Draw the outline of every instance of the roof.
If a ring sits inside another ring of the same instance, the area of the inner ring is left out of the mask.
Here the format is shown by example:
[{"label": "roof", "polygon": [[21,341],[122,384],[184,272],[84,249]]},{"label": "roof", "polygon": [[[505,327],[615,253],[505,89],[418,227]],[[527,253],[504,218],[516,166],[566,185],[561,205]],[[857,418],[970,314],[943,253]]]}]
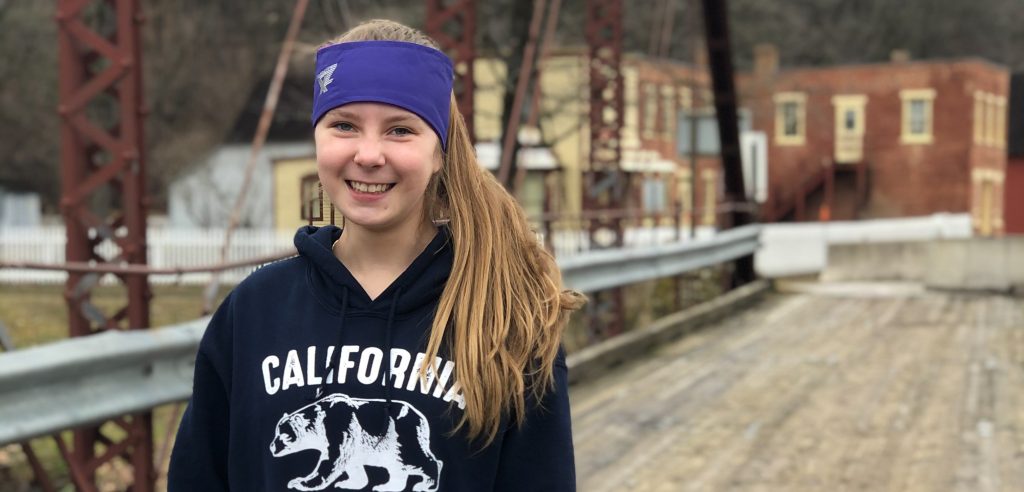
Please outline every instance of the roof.
[{"label": "roof", "polygon": [[[879,68],[886,68],[896,70],[940,66],[962,65],[971,64],[982,65],[990,69],[1005,72],[1009,71],[1007,66],[979,57],[960,57],[956,58],[930,59],[913,59],[898,62],[888,61],[882,61],[851,63],[843,63],[811,66],[807,65],[799,66],[779,66],[777,75],[785,75],[806,72],[823,72]],[[737,71],[739,76],[754,78],[752,70]]]}]

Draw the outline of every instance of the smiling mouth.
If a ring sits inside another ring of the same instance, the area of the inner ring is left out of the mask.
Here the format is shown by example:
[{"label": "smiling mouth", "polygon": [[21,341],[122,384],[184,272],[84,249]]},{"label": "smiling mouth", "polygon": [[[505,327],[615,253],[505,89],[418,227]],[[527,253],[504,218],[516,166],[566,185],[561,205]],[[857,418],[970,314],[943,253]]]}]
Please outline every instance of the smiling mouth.
[{"label": "smiling mouth", "polygon": [[376,184],[366,183],[350,180],[346,180],[346,182],[350,188],[358,192],[365,193],[383,193],[389,191],[394,185],[394,183],[386,184]]}]

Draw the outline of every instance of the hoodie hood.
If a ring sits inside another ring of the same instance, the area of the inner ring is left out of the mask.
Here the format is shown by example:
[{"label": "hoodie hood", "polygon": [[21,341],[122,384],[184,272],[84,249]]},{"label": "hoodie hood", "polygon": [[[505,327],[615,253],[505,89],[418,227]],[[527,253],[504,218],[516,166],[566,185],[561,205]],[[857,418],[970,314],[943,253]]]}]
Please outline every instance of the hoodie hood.
[{"label": "hoodie hood", "polygon": [[335,314],[349,314],[369,311],[385,316],[394,308],[394,315],[398,318],[406,317],[436,303],[442,293],[452,268],[453,254],[450,233],[446,226],[439,226],[434,238],[397,279],[375,299],[371,299],[351,273],[334,255],[332,246],[342,233],[341,229],[333,225],[320,227],[306,226],[299,229],[294,237],[294,243],[299,253],[310,261],[307,276],[312,293],[325,308]]}]

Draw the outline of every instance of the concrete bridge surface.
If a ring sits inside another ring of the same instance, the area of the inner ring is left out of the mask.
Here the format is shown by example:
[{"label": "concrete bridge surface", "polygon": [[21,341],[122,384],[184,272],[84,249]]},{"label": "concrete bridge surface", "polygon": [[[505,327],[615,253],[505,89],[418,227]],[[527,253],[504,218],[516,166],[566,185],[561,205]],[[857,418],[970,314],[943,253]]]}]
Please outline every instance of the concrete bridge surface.
[{"label": "concrete bridge surface", "polygon": [[578,483],[580,491],[1024,491],[1024,301],[1021,297],[930,291],[912,284],[846,283],[838,284],[798,284],[765,296],[760,302],[716,324],[665,345],[647,356],[607,374],[572,387]]}]

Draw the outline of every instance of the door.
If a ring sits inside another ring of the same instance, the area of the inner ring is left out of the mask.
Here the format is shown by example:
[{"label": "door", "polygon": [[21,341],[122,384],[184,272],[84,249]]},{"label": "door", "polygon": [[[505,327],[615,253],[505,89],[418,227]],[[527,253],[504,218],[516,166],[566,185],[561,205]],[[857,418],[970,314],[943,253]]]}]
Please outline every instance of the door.
[{"label": "door", "polygon": [[834,106],[835,120],[834,163],[857,163],[863,159],[863,142],[865,131],[865,117],[866,95],[841,95],[833,97],[832,101]]}]

